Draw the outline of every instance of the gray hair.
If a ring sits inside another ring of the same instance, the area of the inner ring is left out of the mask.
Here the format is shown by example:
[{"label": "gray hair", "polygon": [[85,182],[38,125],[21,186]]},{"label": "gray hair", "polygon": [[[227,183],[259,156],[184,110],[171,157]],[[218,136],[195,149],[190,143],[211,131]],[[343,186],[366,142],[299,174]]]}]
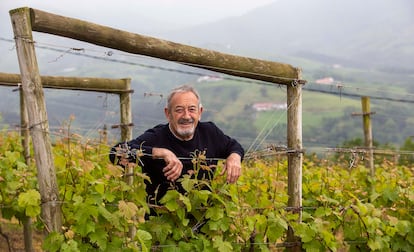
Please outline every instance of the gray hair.
[{"label": "gray hair", "polygon": [[186,85],[182,85],[171,90],[171,91],[167,98],[167,102],[166,106],[170,111],[171,105],[171,100],[174,95],[178,93],[183,93],[190,92],[194,94],[198,100],[198,104],[200,108],[202,107],[201,100],[201,98],[197,90],[191,86],[184,84]]}]

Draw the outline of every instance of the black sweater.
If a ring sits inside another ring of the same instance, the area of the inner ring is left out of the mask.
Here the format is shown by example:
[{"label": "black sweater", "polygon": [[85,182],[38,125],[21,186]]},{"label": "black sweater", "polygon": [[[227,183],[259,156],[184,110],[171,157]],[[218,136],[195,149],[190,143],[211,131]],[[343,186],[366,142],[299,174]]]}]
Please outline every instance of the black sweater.
[{"label": "black sweater", "polygon": [[[164,196],[167,190],[171,187],[172,183],[166,179],[162,171],[166,165],[163,159],[154,159],[150,156],[152,152],[152,147],[163,148],[169,149],[182,161],[183,165],[182,175],[193,169],[193,165],[191,161],[192,154],[201,151],[205,151],[207,161],[207,165],[213,165],[217,164],[217,159],[226,159],[232,153],[238,153],[243,159],[244,153],[242,146],[234,139],[226,135],[212,122],[199,122],[196,128],[193,138],[188,141],[183,141],[176,138],[170,131],[168,124],[161,124],[149,129],[135,139],[126,143],[130,149],[143,150],[144,154],[150,154],[141,157],[140,163],[142,166],[142,171],[150,177],[151,182],[146,182],[146,189],[150,202],[155,203]],[[213,178],[214,168],[209,173],[207,170],[199,169],[198,178]],[[121,144],[118,144],[111,149],[110,160],[115,163],[115,148]],[[137,162],[133,156],[129,158],[131,162]],[[179,190],[181,187],[175,183]]]}]

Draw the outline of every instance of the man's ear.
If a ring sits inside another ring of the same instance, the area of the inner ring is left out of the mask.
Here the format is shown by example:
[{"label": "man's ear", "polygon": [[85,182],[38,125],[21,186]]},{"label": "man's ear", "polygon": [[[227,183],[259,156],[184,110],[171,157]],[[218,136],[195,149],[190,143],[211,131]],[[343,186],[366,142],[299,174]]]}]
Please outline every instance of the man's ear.
[{"label": "man's ear", "polygon": [[203,107],[200,107],[199,111],[200,110],[199,122],[201,120],[203,109]]},{"label": "man's ear", "polygon": [[170,119],[169,114],[170,116],[168,108],[166,107],[165,106],[164,111],[165,115],[167,120],[169,121],[169,117]]}]

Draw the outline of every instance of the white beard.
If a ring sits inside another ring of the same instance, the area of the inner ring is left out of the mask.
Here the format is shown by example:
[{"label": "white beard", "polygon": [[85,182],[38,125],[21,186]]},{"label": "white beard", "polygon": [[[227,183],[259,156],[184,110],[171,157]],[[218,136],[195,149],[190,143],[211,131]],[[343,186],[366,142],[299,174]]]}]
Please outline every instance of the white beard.
[{"label": "white beard", "polygon": [[193,135],[195,131],[195,128],[193,127],[189,129],[183,129],[183,130],[178,128],[177,130],[177,134],[178,133],[180,137],[185,138],[189,137]]}]

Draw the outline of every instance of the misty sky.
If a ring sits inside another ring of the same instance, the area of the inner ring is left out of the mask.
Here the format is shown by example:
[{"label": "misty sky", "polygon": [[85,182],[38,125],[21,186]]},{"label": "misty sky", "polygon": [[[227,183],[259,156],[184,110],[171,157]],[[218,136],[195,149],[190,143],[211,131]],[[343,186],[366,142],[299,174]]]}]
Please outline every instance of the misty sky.
[{"label": "misty sky", "polygon": [[[55,14],[83,20],[102,25],[134,33],[155,37],[159,37],[160,31],[169,31],[206,23],[218,21],[223,19],[243,15],[252,10],[279,0],[162,0],[118,0],[114,1],[92,0],[0,0],[0,53],[10,55],[15,53],[12,49],[14,44],[6,40],[12,40],[14,36],[9,13],[10,10],[22,7],[30,7]],[[45,42],[39,34],[35,34],[34,37],[38,42]],[[12,70],[17,67],[17,60],[16,63],[9,66]]]},{"label": "misty sky", "polygon": [[11,9],[25,6],[34,8],[57,14],[85,20],[97,23],[104,25],[111,26],[116,23],[118,27],[122,29],[122,21],[129,22],[138,21],[142,18],[149,18],[156,21],[167,22],[172,25],[192,25],[215,21],[228,17],[241,15],[255,8],[277,1],[278,0],[207,0],[203,1],[191,0],[121,0],[113,1],[91,0],[0,0],[0,21],[4,26],[4,22],[10,24],[10,18],[8,12]]}]

